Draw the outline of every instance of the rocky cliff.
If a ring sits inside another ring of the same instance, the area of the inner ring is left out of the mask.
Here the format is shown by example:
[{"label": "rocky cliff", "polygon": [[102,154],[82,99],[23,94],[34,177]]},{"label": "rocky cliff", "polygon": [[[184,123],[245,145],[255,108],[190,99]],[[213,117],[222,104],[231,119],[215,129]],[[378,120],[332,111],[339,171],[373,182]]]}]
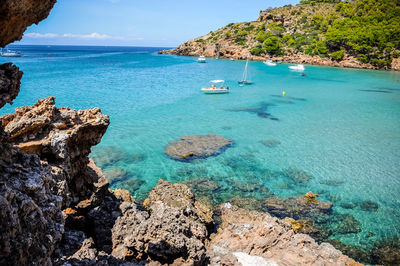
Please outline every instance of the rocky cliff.
[{"label": "rocky cliff", "polygon": [[399,7],[395,0],[380,0],[376,1],[366,0],[357,0],[340,3],[326,0],[319,3],[307,3],[294,6],[290,5],[262,11],[256,21],[241,23],[233,23],[200,37],[190,40],[171,50],[159,51],[163,54],[172,54],[192,56],[198,56],[202,54],[208,57],[261,60],[269,59],[291,63],[299,63],[359,68],[400,70],[399,66],[400,54],[400,22],[398,18]]},{"label": "rocky cliff", "polygon": [[48,16],[50,11],[56,2],[58,0],[4,0],[0,2],[0,47],[4,47],[8,44],[21,39],[23,34],[27,28],[29,26],[35,23],[37,24]]}]

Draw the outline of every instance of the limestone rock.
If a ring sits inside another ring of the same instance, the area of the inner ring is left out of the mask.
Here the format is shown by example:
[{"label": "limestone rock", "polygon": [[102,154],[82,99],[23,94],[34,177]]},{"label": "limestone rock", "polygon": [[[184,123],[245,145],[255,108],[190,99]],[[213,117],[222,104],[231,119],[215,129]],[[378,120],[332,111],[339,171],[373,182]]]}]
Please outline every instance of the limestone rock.
[{"label": "limestone rock", "polygon": [[262,213],[254,211],[249,211],[225,204],[220,207],[221,218],[222,222],[220,228],[211,240],[208,252],[211,264],[217,265],[221,260],[221,256],[226,261],[230,261],[231,265],[238,265],[235,260],[242,261],[256,261],[261,265],[358,265],[355,261],[344,255],[327,243],[317,244],[310,236],[302,234],[295,234],[293,230],[284,222],[266,213]]},{"label": "limestone rock", "polygon": [[90,199],[94,191],[106,191],[108,185],[100,170],[89,160],[88,156],[92,146],[99,143],[109,124],[109,120],[108,116],[102,114],[99,108],[94,108],[87,110],[76,111],[68,108],[59,108],[55,107],[54,97],[50,97],[40,100],[31,107],[27,106],[17,108],[15,113],[3,115],[1,120],[6,132],[10,135],[11,142],[21,148],[24,152],[37,154],[43,162],[51,166],[54,176],[55,184],[52,188],[54,193],[63,197],[63,208],[68,207],[73,201],[76,205],[79,201]]},{"label": "limestone rock", "polygon": [[120,207],[122,214],[117,220],[112,230],[113,244],[113,254],[116,258],[129,260],[134,259],[142,260],[147,259],[155,260],[164,263],[172,263],[179,258],[183,258],[187,263],[194,264],[199,264],[205,261],[206,256],[205,242],[208,236],[208,232],[204,222],[212,218],[206,216],[206,208],[195,202],[193,195],[185,185],[181,184],[172,184],[168,182],[160,180],[158,184],[150,193],[149,198],[145,200],[144,204],[151,212],[140,210],[137,205],[126,202],[122,203]]},{"label": "limestone rock", "polygon": [[228,138],[221,137],[214,134],[209,134],[205,135],[182,136],[180,140],[174,141],[170,143],[165,151],[167,155],[176,160],[187,161],[199,158],[204,158],[220,154],[223,150],[233,144],[233,140]]},{"label": "limestone rock", "polygon": [[19,92],[20,88],[20,79],[22,78],[23,72],[16,66],[10,63],[7,63],[0,65],[0,109],[7,103],[12,104],[13,99],[15,99]]},{"label": "limestone rock", "polygon": [[[49,258],[54,248],[55,243],[60,240],[64,229],[63,226],[64,223],[61,211],[61,198],[51,193],[50,186],[52,179],[51,171],[48,167],[41,165],[39,158],[35,155],[26,154],[6,143],[3,135],[0,139],[0,226],[1,230],[0,235],[0,265],[24,265],[28,264],[45,265],[50,262]],[[2,130],[0,125],[0,136]]]},{"label": "limestone rock", "polygon": [[35,23],[36,24],[47,17],[50,11],[56,2],[56,0],[2,0],[0,3],[0,25],[2,25],[0,29],[0,46],[3,47],[8,44],[17,40],[21,39],[23,34],[27,27]]}]

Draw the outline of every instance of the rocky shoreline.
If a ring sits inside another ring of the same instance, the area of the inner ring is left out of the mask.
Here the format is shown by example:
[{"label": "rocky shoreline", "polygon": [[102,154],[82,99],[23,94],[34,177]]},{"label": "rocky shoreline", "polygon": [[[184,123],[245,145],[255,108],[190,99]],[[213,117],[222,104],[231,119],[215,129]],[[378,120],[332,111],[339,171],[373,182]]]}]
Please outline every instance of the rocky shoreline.
[{"label": "rocky shoreline", "polygon": [[[199,187],[194,184],[174,184],[161,180],[142,204],[135,201],[127,190],[110,190],[108,183],[102,172],[88,156],[92,147],[100,142],[110,122],[108,116],[103,114],[99,108],[78,111],[67,108],[56,108],[54,96],[39,100],[34,105],[17,108],[15,113],[1,116],[0,128],[0,265],[209,265],[361,265],[327,243],[317,244],[313,238],[303,233],[312,230],[305,222],[291,218],[280,219],[264,212],[237,207],[245,200],[228,202],[212,208],[199,202],[188,186]],[[0,31],[0,38],[4,45],[20,38],[26,27],[45,18],[56,0],[37,0],[33,6],[31,1],[7,0],[0,8],[0,14],[6,13],[11,16],[0,17],[0,22],[8,28],[18,27],[20,34],[14,35],[6,31]],[[332,207],[331,203],[322,203],[315,199],[319,196],[310,192],[303,196],[289,199],[269,198],[256,203],[278,216],[286,212],[308,215],[329,213]],[[19,92],[22,73],[16,66],[9,63],[0,66],[0,108],[13,101]],[[396,254],[396,249],[388,249],[383,245],[381,256],[387,259],[386,254]],[[30,7],[29,12],[24,12],[21,6]],[[229,139],[227,145],[233,144]]]},{"label": "rocky shoreline", "polygon": [[303,64],[338,67],[349,68],[364,69],[389,70],[400,71],[400,58],[393,59],[391,69],[385,68],[379,68],[370,64],[365,64],[358,61],[354,57],[346,56],[340,61],[332,60],[328,58],[323,58],[319,56],[312,56],[302,53],[297,53],[292,55],[278,56],[257,56],[251,55],[249,49],[227,43],[222,43],[218,45],[211,44],[206,46],[197,42],[198,38],[197,38],[180,45],[176,48],[168,50],[162,50],[157,53],[161,54],[165,54],[197,57],[204,54],[207,57],[239,60],[264,61],[268,60],[279,61],[284,63]]}]

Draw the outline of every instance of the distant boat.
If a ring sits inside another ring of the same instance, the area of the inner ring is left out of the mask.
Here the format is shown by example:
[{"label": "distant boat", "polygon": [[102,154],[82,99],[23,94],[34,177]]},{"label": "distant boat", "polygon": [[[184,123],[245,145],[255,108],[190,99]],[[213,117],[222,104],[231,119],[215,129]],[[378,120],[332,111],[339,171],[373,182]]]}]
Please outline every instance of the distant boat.
[{"label": "distant boat", "polygon": [[0,56],[1,55],[3,57],[19,57],[22,55],[18,52],[14,51],[12,51],[7,48],[6,52],[3,52],[3,48],[1,48]]},{"label": "distant boat", "polygon": [[211,86],[210,88],[202,88],[201,91],[202,91],[206,94],[218,94],[229,93],[229,87],[225,87],[224,85],[225,81],[223,80],[212,80],[211,82],[210,80]]},{"label": "distant boat", "polygon": [[268,60],[263,63],[269,66],[276,66],[277,64],[278,63],[271,61],[273,60]]},{"label": "distant boat", "polygon": [[298,64],[294,66],[289,66],[289,69],[293,70],[304,71],[305,69],[304,65],[300,64]]},{"label": "distant boat", "polygon": [[244,85],[249,85],[253,84],[253,82],[249,80],[247,80],[248,70],[248,61],[249,61],[247,58],[245,68],[243,75],[243,77],[241,81],[238,81],[239,84]]},{"label": "distant boat", "polygon": [[197,62],[200,63],[206,63],[206,59],[204,55],[200,55],[202,56],[198,57]]}]

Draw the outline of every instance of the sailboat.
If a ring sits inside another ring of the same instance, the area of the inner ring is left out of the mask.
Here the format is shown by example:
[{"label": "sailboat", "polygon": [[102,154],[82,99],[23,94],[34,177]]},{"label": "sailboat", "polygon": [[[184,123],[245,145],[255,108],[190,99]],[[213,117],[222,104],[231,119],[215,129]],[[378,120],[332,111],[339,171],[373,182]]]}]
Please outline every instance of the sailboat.
[{"label": "sailboat", "polygon": [[247,80],[248,70],[248,63],[249,59],[247,59],[246,62],[245,69],[243,75],[243,77],[241,81],[238,81],[239,84],[244,85],[249,85],[253,84],[253,82],[249,80]]},{"label": "sailboat", "polygon": [[0,56],[1,55],[3,57],[19,57],[22,55],[18,52],[14,51],[12,51],[7,48],[6,52],[3,52],[3,48],[1,48]]}]

